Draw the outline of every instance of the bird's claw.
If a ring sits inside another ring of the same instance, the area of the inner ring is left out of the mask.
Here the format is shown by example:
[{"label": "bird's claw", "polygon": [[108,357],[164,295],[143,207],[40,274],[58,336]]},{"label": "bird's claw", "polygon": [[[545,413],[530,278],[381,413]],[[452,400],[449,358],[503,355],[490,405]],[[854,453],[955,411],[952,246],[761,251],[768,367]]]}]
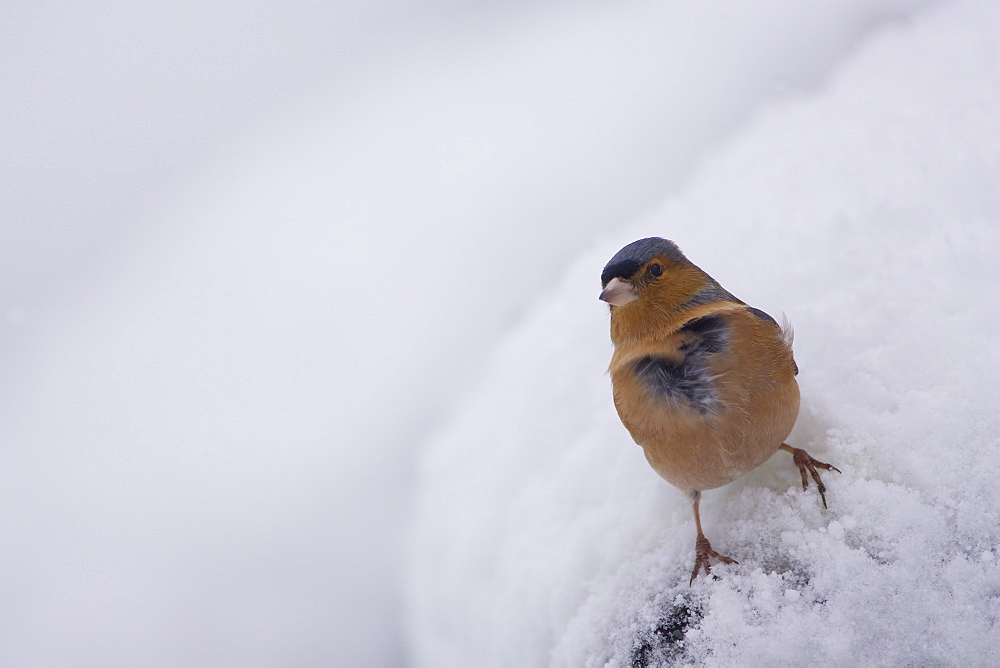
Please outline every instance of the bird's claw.
[{"label": "bird's claw", "polygon": [[824,508],[828,508],[825,496],[826,488],[817,469],[841,473],[841,471],[834,466],[830,464],[818,461],[811,456],[804,450],[800,448],[790,448],[793,455],[793,460],[795,464],[799,469],[801,476],[803,490],[808,489],[809,475],[815,481],[823,503]]},{"label": "bird's claw", "polygon": [[719,561],[726,564],[739,564],[736,560],[720,554],[713,550],[708,540],[703,534],[699,534],[696,543],[696,556],[694,569],[689,582],[690,587],[703,567],[706,575],[707,576],[711,574],[710,559],[713,557]]}]

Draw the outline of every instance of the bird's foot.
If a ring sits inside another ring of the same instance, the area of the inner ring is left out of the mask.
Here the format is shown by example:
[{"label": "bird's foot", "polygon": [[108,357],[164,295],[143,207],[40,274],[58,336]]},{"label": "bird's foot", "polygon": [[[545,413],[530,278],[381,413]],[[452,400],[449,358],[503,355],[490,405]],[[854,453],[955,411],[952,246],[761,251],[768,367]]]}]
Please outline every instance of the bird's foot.
[{"label": "bird's foot", "polygon": [[725,564],[739,564],[735,560],[720,554],[713,550],[708,540],[704,535],[699,533],[696,543],[696,557],[694,569],[689,582],[689,587],[693,582],[703,567],[706,575],[711,574],[710,561],[712,557]]},{"label": "bird's foot", "polygon": [[793,454],[793,460],[795,464],[799,469],[801,476],[803,490],[808,489],[808,479],[810,475],[815,482],[823,502],[824,508],[828,508],[825,496],[826,489],[824,484],[817,469],[821,469],[827,471],[835,471],[840,474],[842,472],[830,464],[818,461],[809,455],[805,450],[798,448],[794,448],[783,443],[782,448]]}]

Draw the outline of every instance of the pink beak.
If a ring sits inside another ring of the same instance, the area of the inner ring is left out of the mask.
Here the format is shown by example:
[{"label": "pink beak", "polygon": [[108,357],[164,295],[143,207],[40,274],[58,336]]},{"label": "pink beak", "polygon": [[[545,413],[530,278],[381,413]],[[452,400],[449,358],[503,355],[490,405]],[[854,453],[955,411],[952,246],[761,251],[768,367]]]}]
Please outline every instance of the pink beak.
[{"label": "pink beak", "polygon": [[607,285],[599,296],[600,299],[614,306],[622,306],[631,302],[637,299],[638,295],[633,285],[618,278],[613,278]]}]

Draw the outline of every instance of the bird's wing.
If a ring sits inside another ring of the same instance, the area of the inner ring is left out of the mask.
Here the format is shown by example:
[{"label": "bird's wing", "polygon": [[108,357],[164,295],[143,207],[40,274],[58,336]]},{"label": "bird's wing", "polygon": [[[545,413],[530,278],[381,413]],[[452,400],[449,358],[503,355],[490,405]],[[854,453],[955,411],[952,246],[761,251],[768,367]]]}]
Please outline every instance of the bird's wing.
[{"label": "bird's wing", "polygon": [[641,386],[655,398],[679,405],[686,404],[703,413],[717,412],[720,403],[719,380],[724,371],[723,358],[727,357],[731,339],[732,327],[727,313],[713,313],[691,319],[653,350],[648,350],[631,362],[631,368]]},{"label": "bird's wing", "polygon": [[743,407],[752,395],[765,391],[787,377],[792,379],[797,371],[791,352],[790,329],[782,327],[765,312],[741,303],[720,303],[701,307],[669,334],[650,338],[626,349],[616,350],[610,370],[618,385],[622,399],[630,395],[642,403],[652,400],[678,408],[692,408],[706,417],[721,414],[725,409]]}]

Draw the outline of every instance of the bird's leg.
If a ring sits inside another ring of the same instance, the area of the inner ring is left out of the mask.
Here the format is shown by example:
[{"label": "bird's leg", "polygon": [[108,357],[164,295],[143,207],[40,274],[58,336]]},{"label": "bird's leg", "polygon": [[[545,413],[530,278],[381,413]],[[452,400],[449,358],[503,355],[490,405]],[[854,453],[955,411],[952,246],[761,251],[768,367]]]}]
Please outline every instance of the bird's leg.
[{"label": "bird's leg", "polygon": [[802,485],[805,491],[808,487],[808,478],[807,473],[811,476],[816,483],[823,502],[824,508],[828,508],[825,496],[826,489],[817,469],[829,471],[835,471],[841,473],[839,469],[829,464],[821,462],[813,458],[804,450],[799,448],[795,448],[783,443],[779,448],[792,454],[794,463],[799,469],[801,475]]},{"label": "bird's leg", "polygon": [[695,565],[688,585],[691,586],[701,569],[704,568],[706,576],[711,573],[710,564],[710,557],[714,557],[723,563],[730,564],[738,564],[738,562],[726,556],[721,555],[713,550],[710,543],[703,533],[700,518],[699,506],[701,494],[698,490],[691,492],[693,503],[693,509],[696,525],[697,532]]}]

